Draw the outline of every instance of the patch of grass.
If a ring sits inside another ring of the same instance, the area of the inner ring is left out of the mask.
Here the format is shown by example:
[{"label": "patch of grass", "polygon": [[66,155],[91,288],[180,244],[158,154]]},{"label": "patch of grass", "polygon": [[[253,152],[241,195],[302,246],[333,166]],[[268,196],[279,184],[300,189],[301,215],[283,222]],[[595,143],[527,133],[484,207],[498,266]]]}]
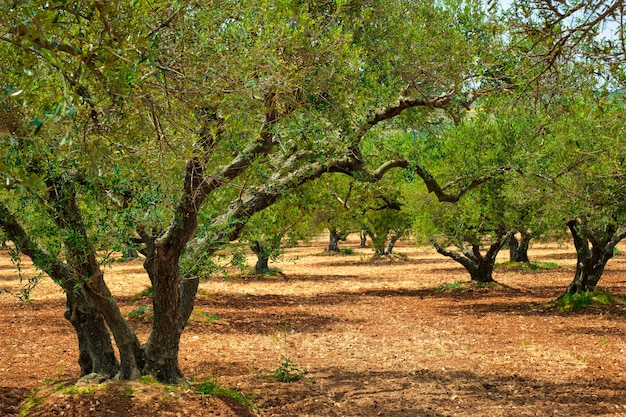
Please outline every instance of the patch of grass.
[{"label": "patch of grass", "polygon": [[140,382],[147,385],[155,384],[159,384],[160,383],[154,376],[150,375],[144,375],[139,378],[139,382]]},{"label": "patch of grass", "polygon": [[482,282],[471,280],[467,281],[458,281],[451,283],[445,283],[436,289],[439,292],[470,292],[478,290],[493,291],[505,291],[512,290],[512,288],[500,283],[496,281],[486,282]]},{"label": "patch of grass", "polygon": [[134,390],[130,387],[125,387],[123,392],[123,396],[129,398],[134,396]]},{"label": "patch of grass", "polygon": [[532,261],[530,262],[511,262],[499,263],[495,265],[496,268],[500,268],[504,269],[511,270],[528,273],[533,272],[544,270],[558,269],[562,267],[555,262],[544,262]]},{"label": "patch of grass", "polygon": [[66,395],[75,396],[86,395],[94,395],[95,391],[93,387],[85,387],[71,386],[67,388],[62,392]]},{"label": "patch of grass", "polygon": [[214,295],[205,290],[201,289],[200,288],[197,292],[197,296],[201,296],[206,298],[209,299],[213,299],[214,297]]},{"label": "patch of grass", "polygon": [[208,395],[212,395],[223,396],[228,397],[234,399],[238,403],[256,410],[258,410],[250,398],[242,393],[233,389],[220,386],[215,380],[208,380],[195,385],[195,392],[199,394]]},{"label": "patch of grass", "polygon": [[147,304],[142,304],[141,306],[137,308],[130,311],[127,315],[129,319],[134,319],[152,311],[152,308],[146,305]]},{"label": "patch of grass", "polygon": [[134,302],[146,297],[153,297],[154,295],[154,291],[153,287],[149,286],[151,287],[147,287],[139,293],[132,296],[130,300]]},{"label": "patch of grass", "polygon": [[457,282],[449,283],[445,283],[441,285],[441,286],[437,288],[437,291],[442,292],[451,291],[455,290],[460,289],[464,286],[465,282],[461,281],[455,281]]},{"label": "patch of grass", "polygon": [[343,255],[353,255],[355,254],[355,250],[350,248],[340,248],[339,253]]},{"label": "patch of grass", "polygon": [[573,294],[566,294],[547,306],[550,308],[555,308],[563,312],[578,312],[591,305],[602,306],[612,305],[618,303],[623,304],[626,300],[624,297],[614,295],[610,292],[605,290],[594,290],[596,291],[585,292],[581,292]]},{"label": "patch of grass", "polygon": [[31,410],[41,404],[46,400],[47,396],[38,395],[39,391],[36,387],[23,401],[18,411],[18,417],[25,417],[29,415]]},{"label": "patch of grass", "polygon": [[199,310],[193,310],[190,320],[191,321],[206,323],[212,323],[219,320],[219,317],[210,313]]},{"label": "patch of grass", "polygon": [[284,360],[282,364],[274,370],[274,376],[277,381],[288,383],[298,381],[305,377],[307,373],[306,369],[300,367],[296,364],[287,356],[283,356]]}]

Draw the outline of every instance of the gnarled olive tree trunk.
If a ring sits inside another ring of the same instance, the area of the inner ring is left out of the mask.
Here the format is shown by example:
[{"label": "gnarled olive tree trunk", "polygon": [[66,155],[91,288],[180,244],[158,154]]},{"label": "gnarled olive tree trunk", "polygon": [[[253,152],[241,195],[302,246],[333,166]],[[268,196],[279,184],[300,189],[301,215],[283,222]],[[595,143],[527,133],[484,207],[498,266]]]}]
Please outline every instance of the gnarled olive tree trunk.
[{"label": "gnarled olive tree trunk", "polygon": [[110,335],[102,315],[89,299],[83,287],[74,285],[79,281],[79,276],[74,269],[50,254],[33,241],[15,217],[5,205],[0,204],[0,225],[14,244],[17,250],[31,258],[35,266],[48,274],[64,290],[66,297],[65,317],[73,326],[77,335],[79,347],[79,356],[78,361],[81,371],[81,376],[91,373],[97,373],[108,377],[112,377],[118,374],[120,367],[111,342]]},{"label": "gnarled olive tree trunk", "polygon": [[396,244],[400,237],[399,235],[395,234],[393,234],[390,238],[385,248],[385,254],[390,255],[393,253],[393,250]]},{"label": "gnarled olive tree trunk", "polygon": [[567,225],[570,230],[577,253],[577,261],[575,274],[574,278],[566,290],[564,294],[572,294],[583,292],[594,291],[600,279],[609,260],[613,257],[615,247],[620,241],[626,237],[626,232],[618,233],[618,229],[616,225],[612,224],[607,225],[604,229],[598,230],[593,230],[587,227],[584,219],[576,219],[567,222]]},{"label": "gnarled olive tree trunk", "polygon": [[58,226],[66,231],[64,241],[68,262],[72,267],[78,279],[66,291],[73,291],[74,286],[79,285],[91,304],[95,306],[106,322],[115,340],[120,356],[120,368],[117,377],[121,379],[135,379],[140,377],[143,364],[143,354],[138,338],[126,321],[104,280],[104,276],[96,257],[96,250],[87,234],[86,228],[77,201],[75,185],[72,181],[49,180],[50,197],[56,212],[54,219]]},{"label": "gnarled olive tree trunk", "polygon": [[364,230],[363,230],[359,232],[360,243],[359,247],[362,248],[366,248],[367,246],[367,232]]},{"label": "gnarled olive tree trunk", "polygon": [[515,235],[511,235],[508,242],[509,246],[509,256],[510,262],[526,263],[530,262],[529,260],[528,253],[529,245],[532,238],[528,233],[521,232],[519,242]]},{"label": "gnarled olive tree trunk", "polygon": [[106,327],[104,319],[100,313],[86,297],[83,290],[75,291],[66,291],[66,307],[64,315],[74,328],[77,335],[79,348],[79,357],[78,362],[81,369],[81,376],[92,373],[96,373],[111,378],[118,374],[120,367],[111,343],[110,334]]},{"label": "gnarled olive tree trunk", "polygon": [[339,243],[341,241],[345,241],[347,238],[347,234],[340,231],[335,228],[329,228],[329,241],[328,252],[340,252]]},{"label": "gnarled olive tree trunk", "polygon": [[499,252],[509,238],[510,234],[508,233],[498,237],[497,239],[493,240],[486,253],[482,256],[480,243],[471,243],[471,249],[464,244],[460,243],[453,243],[462,251],[460,253],[450,250],[433,240],[432,242],[437,251],[443,255],[451,258],[462,265],[469,273],[472,281],[480,283],[496,282],[493,278],[493,271],[496,259]]},{"label": "gnarled olive tree trunk", "polygon": [[256,241],[249,247],[252,251],[257,257],[257,261],[254,268],[254,273],[260,275],[267,273],[269,270],[269,251],[261,245],[260,241]]}]

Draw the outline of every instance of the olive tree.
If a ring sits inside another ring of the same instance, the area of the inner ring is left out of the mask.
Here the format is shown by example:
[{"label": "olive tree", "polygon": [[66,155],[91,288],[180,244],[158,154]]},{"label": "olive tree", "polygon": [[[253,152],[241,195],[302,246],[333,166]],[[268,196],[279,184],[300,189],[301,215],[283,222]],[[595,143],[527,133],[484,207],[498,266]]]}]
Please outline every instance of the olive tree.
[{"label": "olive tree", "polygon": [[[391,121],[408,112],[427,114],[439,108],[453,114],[482,94],[477,67],[493,57],[488,28],[479,3],[437,4],[396,1],[377,4],[227,1],[217,4],[163,2],[52,2],[34,0],[0,4],[0,45],[2,104],[4,113],[2,147],[8,157],[3,161],[0,223],[9,237],[66,291],[68,318],[76,329],[81,352],[81,373],[96,372],[125,379],[150,374],[165,382],[176,382],[183,376],[178,361],[179,339],[190,315],[198,285],[214,253],[239,237],[251,216],[273,205],[284,193],[325,175],[343,174],[361,181],[378,181],[391,169],[408,166],[406,158],[374,158],[362,144],[391,126]],[[144,267],[152,283],[154,319],[149,338],[142,344],[125,320],[107,286],[98,248],[132,240],[134,233],[145,256]],[[109,330],[119,351],[119,365],[111,352]],[[21,210],[25,205],[36,205],[37,217]],[[113,226],[117,233],[102,233],[102,224]]]}]

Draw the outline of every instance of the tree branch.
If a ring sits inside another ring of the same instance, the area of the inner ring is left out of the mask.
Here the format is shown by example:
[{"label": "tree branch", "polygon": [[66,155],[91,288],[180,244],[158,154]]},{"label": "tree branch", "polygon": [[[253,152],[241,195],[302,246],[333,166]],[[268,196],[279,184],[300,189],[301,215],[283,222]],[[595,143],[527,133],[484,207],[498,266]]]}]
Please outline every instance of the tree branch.
[{"label": "tree branch", "polygon": [[471,190],[476,188],[491,179],[498,175],[500,175],[512,168],[508,167],[502,167],[497,169],[495,173],[484,176],[473,180],[468,184],[461,187],[456,194],[449,194],[444,191],[453,184],[459,182],[449,183],[442,187],[441,187],[435,178],[426,169],[419,165],[415,165],[415,169],[417,173],[422,179],[426,186],[429,193],[434,193],[440,202],[448,202],[453,203],[459,201],[461,197]]}]

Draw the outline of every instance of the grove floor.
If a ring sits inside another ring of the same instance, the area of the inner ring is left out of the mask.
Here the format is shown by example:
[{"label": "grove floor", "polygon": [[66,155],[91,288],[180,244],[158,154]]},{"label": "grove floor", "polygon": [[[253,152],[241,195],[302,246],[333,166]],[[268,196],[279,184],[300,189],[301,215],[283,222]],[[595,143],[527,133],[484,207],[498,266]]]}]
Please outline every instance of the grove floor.
[{"label": "grove floor", "polygon": [[[544,307],[562,293],[574,274],[575,252],[570,245],[536,244],[530,249],[531,260],[557,263],[559,268],[529,272],[501,267],[493,274],[502,287],[490,288],[465,287],[443,291],[441,286],[469,279],[461,266],[429,249],[418,249],[407,242],[398,246],[395,260],[371,262],[372,249],[357,249],[358,241],[350,240],[342,246],[356,249],[353,255],[330,255],[324,252],[323,239],[289,249],[275,266],[285,275],[270,277],[252,277],[233,270],[227,278],[219,275],[203,282],[192,318],[181,340],[180,365],[190,381],[211,379],[252,397],[261,416],[593,416],[626,415],[626,311],[623,306],[593,307],[577,313],[562,313]],[[79,375],[76,338],[70,324],[63,318],[64,296],[47,277],[32,291],[32,302],[23,303],[10,293],[20,289],[19,276],[6,251],[0,253],[0,415],[16,415],[19,402],[35,389],[73,383]],[[88,416],[124,414],[141,416],[250,415],[248,411],[224,399],[210,400],[185,391],[166,396],[148,390],[142,395],[140,389],[109,389],[93,396],[58,395],[38,409],[42,415]],[[149,298],[132,299],[150,284],[139,260],[107,265],[104,274],[124,313],[140,311],[149,304]],[[618,254],[610,261],[600,287],[626,296],[626,256]],[[276,382],[273,374],[289,365],[307,373],[303,379],[290,383]],[[149,334],[150,310],[129,321],[144,342]],[[24,259],[21,278],[31,278],[35,274]]]}]

